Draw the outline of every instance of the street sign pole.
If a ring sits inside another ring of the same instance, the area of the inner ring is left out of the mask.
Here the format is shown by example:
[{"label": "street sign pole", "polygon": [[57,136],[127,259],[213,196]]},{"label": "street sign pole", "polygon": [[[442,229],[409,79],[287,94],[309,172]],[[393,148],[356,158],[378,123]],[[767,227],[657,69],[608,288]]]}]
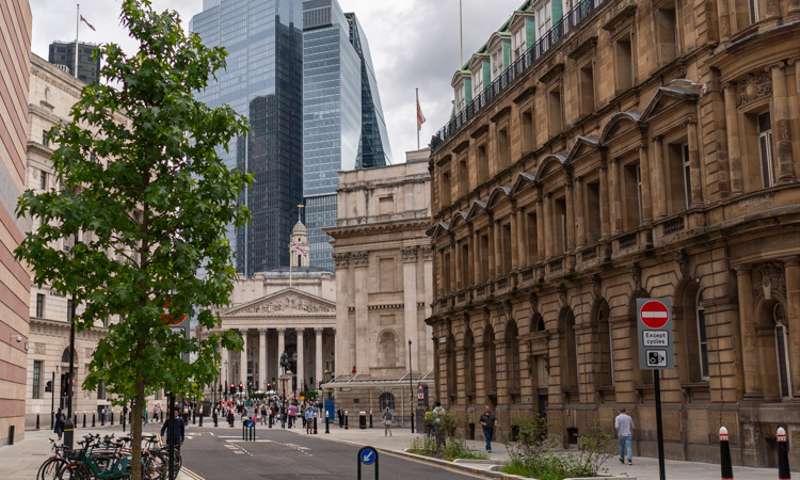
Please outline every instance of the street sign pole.
[{"label": "street sign pole", "polygon": [[660,378],[660,370],[657,369],[653,371],[654,379],[655,401],[656,411],[657,443],[659,472],[659,476],[660,480],[666,480],[665,469],[664,447],[663,440],[662,413],[661,397]]}]

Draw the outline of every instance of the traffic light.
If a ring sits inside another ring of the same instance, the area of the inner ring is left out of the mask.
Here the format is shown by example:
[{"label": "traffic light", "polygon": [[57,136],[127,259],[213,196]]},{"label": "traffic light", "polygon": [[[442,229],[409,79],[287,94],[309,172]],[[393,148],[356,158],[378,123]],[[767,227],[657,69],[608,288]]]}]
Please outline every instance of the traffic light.
[{"label": "traffic light", "polygon": [[47,381],[45,387],[45,392],[52,392],[53,390],[53,388],[52,381]]}]

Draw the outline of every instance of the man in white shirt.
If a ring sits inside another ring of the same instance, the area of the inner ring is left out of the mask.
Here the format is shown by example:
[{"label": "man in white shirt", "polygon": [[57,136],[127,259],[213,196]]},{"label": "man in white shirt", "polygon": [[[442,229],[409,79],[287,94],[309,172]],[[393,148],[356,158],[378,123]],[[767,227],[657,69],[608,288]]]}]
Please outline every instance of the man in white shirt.
[{"label": "man in white shirt", "polygon": [[632,466],[632,458],[633,454],[632,449],[632,435],[635,427],[632,417],[626,413],[626,409],[623,408],[615,419],[614,425],[619,443],[619,459],[621,463],[625,463],[626,451],[627,455],[628,464]]}]

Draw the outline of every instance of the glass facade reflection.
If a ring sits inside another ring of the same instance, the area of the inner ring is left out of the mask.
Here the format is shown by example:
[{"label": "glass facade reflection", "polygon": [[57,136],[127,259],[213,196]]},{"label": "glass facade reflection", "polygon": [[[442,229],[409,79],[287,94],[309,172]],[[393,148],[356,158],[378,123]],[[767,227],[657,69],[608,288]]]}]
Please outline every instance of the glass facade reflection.
[{"label": "glass facade reflection", "polygon": [[252,214],[252,222],[238,231],[229,230],[229,236],[235,245],[237,270],[247,275],[289,265],[287,243],[296,218],[296,205],[302,202],[302,13],[299,2],[292,0],[204,0],[203,11],[192,18],[189,30],[199,34],[205,46],[224,46],[228,50],[227,68],[216,72],[216,81],[211,81],[206,89],[197,94],[198,99],[212,107],[226,104],[249,119],[250,129],[247,137],[234,140],[225,148],[220,148],[220,153],[230,167],[238,166],[254,174],[256,180],[240,197],[242,203],[248,206]]},{"label": "glass facade reflection", "polygon": [[306,0],[303,4],[303,83],[304,87],[303,112],[303,192],[306,199],[306,224],[309,230],[311,266],[335,271],[329,238],[322,229],[336,225],[336,190],[338,183],[338,172],[389,164],[391,156],[386,128],[366,38],[354,14],[344,13],[336,0]]}]

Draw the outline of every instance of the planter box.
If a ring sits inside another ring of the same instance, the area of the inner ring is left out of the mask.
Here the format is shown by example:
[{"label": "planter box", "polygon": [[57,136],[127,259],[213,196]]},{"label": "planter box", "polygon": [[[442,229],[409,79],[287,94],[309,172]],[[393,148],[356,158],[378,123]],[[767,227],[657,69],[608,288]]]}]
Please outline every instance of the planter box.
[{"label": "planter box", "polygon": [[[568,478],[564,480],[636,480],[636,477],[618,476],[599,476],[595,477],[584,477]],[[491,469],[495,473],[500,474],[499,478],[519,480],[536,480],[531,477],[524,477],[522,476],[504,473],[501,470],[502,466],[497,465]]]}]

